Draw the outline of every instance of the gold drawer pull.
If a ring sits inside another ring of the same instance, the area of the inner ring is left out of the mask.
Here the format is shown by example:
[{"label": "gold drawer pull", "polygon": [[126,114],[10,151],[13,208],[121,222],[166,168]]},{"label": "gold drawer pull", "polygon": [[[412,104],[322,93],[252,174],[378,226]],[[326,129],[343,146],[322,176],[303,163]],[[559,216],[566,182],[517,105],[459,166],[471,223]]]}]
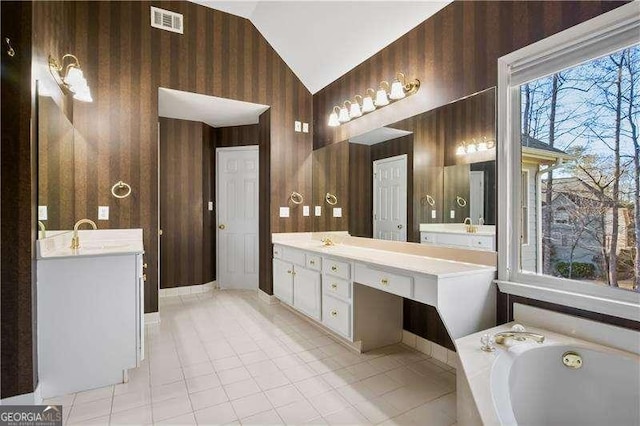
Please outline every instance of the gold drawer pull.
[{"label": "gold drawer pull", "polygon": [[338,287],[336,283],[332,283],[330,286],[331,289],[335,291],[336,289],[337,291],[337,287]]},{"label": "gold drawer pull", "polygon": [[310,260],[309,263],[311,265],[315,265],[315,261],[314,260]]},{"label": "gold drawer pull", "polygon": [[294,275],[295,277],[296,273],[295,270],[294,272],[293,270],[292,275]]},{"label": "gold drawer pull", "polygon": [[144,263],[143,266],[143,268],[146,268],[144,269],[148,268],[148,264],[146,263]]},{"label": "gold drawer pull", "polygon": [[389,283],[388,279],[384,278],[382,279],[381,280],[381,285],[383,286],[387,286]]},{"label": "gold drawer pull", "polygon": [[338,269],[338,267],[334,265],[334,266],[331,267],[331,271],[336,272]]},{"label": "gold drawer pull", "polygon": [[274,254],[277,255],[280,253],[276,250],[275,252],[274,250]]},{"label": "gold drawer pull", "polygon": [[332,317],[337,317],[338,313],[336,310],[332,310],[331,309],[330,314]]},{"label": "gold drawer pull", "polygon": [[147,280],[147,275],[145,274],[143,274],[143,281],[146,282]]},{"label": "gold drawer pull", "polygon": [[287,271],[288,274],[292,274],[292,271],[290,270]]}]

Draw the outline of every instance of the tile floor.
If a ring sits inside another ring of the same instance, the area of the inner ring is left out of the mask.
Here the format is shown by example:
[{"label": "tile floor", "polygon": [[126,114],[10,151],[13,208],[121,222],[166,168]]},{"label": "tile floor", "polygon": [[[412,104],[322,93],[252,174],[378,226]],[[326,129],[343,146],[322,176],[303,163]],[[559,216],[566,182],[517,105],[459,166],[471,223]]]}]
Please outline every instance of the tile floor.
[{"label": "tile floor", "polygon": [[400,344],[363,354],[356,354],[333,340],[331,336],[279,305],[268,305],[258,300],[254,292],[215,290],[204,294],[160,298],[161,324],[146,327],[146,358],[142,366],[130,372],[128,383],[55,398],[46,402],[63,404],[67,424],[201,424],[273,425],[277,424],[422,425],[453,425],[456,417],[455,371],[449,366]]}]

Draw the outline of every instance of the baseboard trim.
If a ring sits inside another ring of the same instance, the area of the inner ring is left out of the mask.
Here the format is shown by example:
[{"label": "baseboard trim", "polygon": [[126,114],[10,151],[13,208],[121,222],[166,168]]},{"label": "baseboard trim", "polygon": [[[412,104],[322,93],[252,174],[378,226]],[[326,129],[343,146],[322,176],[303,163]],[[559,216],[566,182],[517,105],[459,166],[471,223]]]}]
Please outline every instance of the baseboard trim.
[{"label": "baseboard trim", "polygon": [[41,405],[43,401],[41,395],[40,386],[38,385],[34,391],[30,393],[18,395],[11,397],[0,399],[0,405]]},{"label": "baseboard trim", "polygon": [[199,285],[184,286],[162,289],[162,287],[159,291],[159,298],[167,297],[180,296],[194,294],[198,294],[207,292],[217,288],[217,284],[215,280],[211,282]]},{"label": "baseboard trim", "polygon": [[157,324],[161,322],[160,316],[160,312],[151,312],[153,313],[148,313],[144,314],[144,321],[145,325]]},{"label": "baseboard trim", "polygon": [[258,299],[263,302],[267,304],[271,305],[279,303],[278,299],[273,295],[270,295],[258,288],[257,293]]},{"label": "baseboard trim", "polygon": [[436,343],[418,336],[417,335],[406,330],[403,330],[402,343],[407,346],[408,346],[437,360],[446,364],[455,369],[458,369],[458,357],[457,353],[446,348]]}]

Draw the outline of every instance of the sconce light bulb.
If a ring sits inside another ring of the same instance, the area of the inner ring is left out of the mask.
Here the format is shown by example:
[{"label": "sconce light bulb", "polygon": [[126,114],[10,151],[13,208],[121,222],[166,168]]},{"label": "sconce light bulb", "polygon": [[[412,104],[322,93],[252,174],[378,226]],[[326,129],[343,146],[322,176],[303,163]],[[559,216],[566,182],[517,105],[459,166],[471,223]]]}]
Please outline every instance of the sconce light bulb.
[{"label": "sconce light bulb", "polygon": [[337,113],[336,112],[332,112],[329,117],[328,126],[332,127],[336,127],[339,126],[340,122],[339,122]]},{"label": "sconce light bulb", "polygon": [[486,140],[482,140],[484,141],[479,142],[477,146],[477,150],[480,151],[484,151],[488,150],[488,146]]},{"label": "sconce light bulb", "polygon": [[367,113],[374,111],[376,108],[374,104],[373,100],[371,96],[368,96],[363,99],[362,110],[362,112]]},{"label": "sconce light bulb", "polygon": [[389,104],[389,100],[386,91],[382,88],[380,88],[376,93],[376,95],[375,106],[379,107],[381,106],[385,106]]},{"label": "sconce light bulb", "polygon": [[360,106],[357,102],[355,102],[351,104],[349,113],[350,117],[355,118],[362,116],[362,112]]},{"label": "sconce light bulb", "polygon": [[457,148],[456,151],[456,155],[461,156],[459,155],[464,155],[466,153],[464,145],[460,144]]},{"label": "sconce light bulb", "polygon": [[350,117],[346,107],[341,107],[340,110],[339,117],[338,115],[338,120],[340,123],[344,123],[350,121],[351,118]]},{"label": "sconce light bulb", "polygon": [[79,67],[71,66],[68,71],[67,75],[64,79],[65,83],[70,86],[71,90],[75,91],[75,88],[79,86],[86,85],[86,81],[84,78],[82,70]]},{"label": "sconce light bulb", "polygon": [[405,97],[405,93],[402,84],[399,80],[395,80],[392,84],[391,89],[389,96],[389,98],[393,100],[397,100],[401,99]]},{"label": "sconce light bulb", "polygon": [[477,152],[477,147],[475,143],[471,143],[467,145],[466,150],[467,153],[473,153]]}]

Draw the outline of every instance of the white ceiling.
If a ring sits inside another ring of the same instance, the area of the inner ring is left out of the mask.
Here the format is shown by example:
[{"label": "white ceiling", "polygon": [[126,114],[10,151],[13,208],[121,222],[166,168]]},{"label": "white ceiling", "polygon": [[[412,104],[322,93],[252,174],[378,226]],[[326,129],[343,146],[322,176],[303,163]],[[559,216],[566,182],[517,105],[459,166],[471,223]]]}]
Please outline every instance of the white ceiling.
[{"label": "white ceiling", "polygon": [[187,92],[159,87],[158,95],[159,101],[159,109],[158,113],[160,117],[197,121],[203,122],[213,127],[221,127],[257,124],[259,115],[267,110],[270,106]]},{"label": "white ceiling", "polygon": [[372,145],[394,139],[402,137],[413,133],[409,131],[401,130],[387,127],[383,127],[368,132],[361,135],[350,138],[348,142],[365,145]]},{"label": "white ceiling", "polygon": [[[311,92],[317,92],[397,39],[447,5],[451,1],[322,1],[318,0],[276,1],[222,1],[198,0],[193,2],[249,19]],[[382,80],[393,76],[379,76]]]}]

